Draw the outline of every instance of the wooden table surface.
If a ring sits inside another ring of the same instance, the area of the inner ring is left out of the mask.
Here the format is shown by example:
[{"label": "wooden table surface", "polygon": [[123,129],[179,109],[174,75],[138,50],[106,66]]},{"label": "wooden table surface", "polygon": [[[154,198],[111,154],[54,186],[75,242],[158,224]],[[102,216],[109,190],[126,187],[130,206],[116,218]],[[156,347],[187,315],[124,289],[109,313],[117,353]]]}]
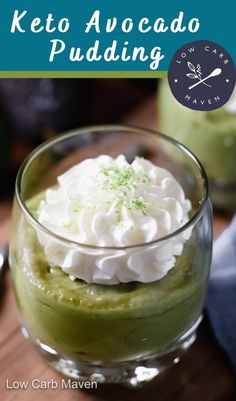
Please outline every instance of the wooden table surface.
[{"label": "wooden table surface", "polygon": [[[53,379],[60,384],[61,376],[50,368],[46,364],[32,347],[23,337],[20,331],[18,315],[11,282],[10,272],[6,271],[4,290],[1,294],[0,307],[0,401],[7,401],[42,401],[46,400],[69,401],[79,401],[132,400],[141,401],[145,400],[172,401],[232,401],[236,399],[236,385],[235,376],[226,356],[217,343],[206,316],[201,324],[196,342],[190,348],[178,365],[173,367],[139,390],[130,390],[117,385],[98,386],[98,389],[83,391],[71,389],[31,389],[31,380],[38,379],[41,383]],[[137,110],[123,121],[129,124],[151,128],[155,128],[156,122],[155,103],[154,99],[149,99]],[[10,222],[11,200],[0,202],[0,246],[9,240]],[[229,217],[221,215],[214,215],[214,231],[217,236],[230,221]],[[29,384],[27,389],[7,389],[7,379],[8,386],[12,386],[14,381],[27,381]]]}]

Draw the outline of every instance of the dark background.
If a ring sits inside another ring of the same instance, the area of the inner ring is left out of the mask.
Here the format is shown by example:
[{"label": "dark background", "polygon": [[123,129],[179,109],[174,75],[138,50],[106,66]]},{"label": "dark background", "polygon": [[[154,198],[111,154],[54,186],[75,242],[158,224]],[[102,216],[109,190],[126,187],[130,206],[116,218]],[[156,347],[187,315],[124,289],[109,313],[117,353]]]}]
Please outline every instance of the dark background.
[{"label": "dark background", "polygon": [[0,198],[12,191],[16,173],[21,162],[30,151],[41,142],[59,133],[82,126],[98,124],[119,123],[123,118],[149,95],[155,93],[158,80],[154,79],[0,79]]}]

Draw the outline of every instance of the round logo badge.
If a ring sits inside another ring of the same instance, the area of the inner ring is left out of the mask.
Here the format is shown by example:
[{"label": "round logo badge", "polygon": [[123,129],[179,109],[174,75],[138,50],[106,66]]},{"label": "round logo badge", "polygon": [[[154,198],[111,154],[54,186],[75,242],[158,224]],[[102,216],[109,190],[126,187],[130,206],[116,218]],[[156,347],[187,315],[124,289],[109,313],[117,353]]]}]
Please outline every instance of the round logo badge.
[{"label": "round logo badge", "polygon": [[234,64],[228,52],[221,46],[213,42],[204,40],[199,40],[184,45],[176,52],[171,61],[168,73],[168,79],[170,88],[175,98],[183,105],[191,109],[205,111],[217,109],[226,103],[229,99],[233,91],[235,84],[236,73]]}]

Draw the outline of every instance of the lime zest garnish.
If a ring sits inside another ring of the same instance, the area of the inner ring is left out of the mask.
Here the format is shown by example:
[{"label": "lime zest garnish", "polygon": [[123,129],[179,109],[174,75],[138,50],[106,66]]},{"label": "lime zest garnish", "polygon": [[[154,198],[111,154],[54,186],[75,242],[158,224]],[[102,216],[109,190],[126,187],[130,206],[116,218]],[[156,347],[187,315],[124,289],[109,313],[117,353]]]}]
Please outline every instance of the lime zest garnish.
[{"label": "lime zest garnish", "polygon": [[135,174],[134,170],[130,166],[126,168],[121,168],[114,166],[110,166],[108,167],[104,167],[99,171],[106,177],[103,185],[103,189],[112,190],[117,190],[121,188],[121,187],[125,188],[133,187],[135,182]]},{"label": "lime zest garnish", "polygon": [[121,168],[116,166],[110,166],[106,167],[101,167],[100,172],[104,177],[102,185],[102,189],[106,191],[114,191],[117,201],[117,206],[116,211],[118,224],[121,220],[121,210],[123,206],[127,207],[131,211],[140,211],[144,214],[147,207],[149,203],[143,196],[137,196],[135,192],[137,184],[141,184],[150,185],[151,180],[146,173],[147,172],[141,171],[138,172],[134,170],[132,166],[129,166]]},{"label": "lime zest garnish", "polygon": [[128,208],[131,210],[141,210],[145,215],[145,210],[147,207],[149,203],[147,200],[146,200],[141,196],[134,196],[132,200],[131,201],[131,206]]}]

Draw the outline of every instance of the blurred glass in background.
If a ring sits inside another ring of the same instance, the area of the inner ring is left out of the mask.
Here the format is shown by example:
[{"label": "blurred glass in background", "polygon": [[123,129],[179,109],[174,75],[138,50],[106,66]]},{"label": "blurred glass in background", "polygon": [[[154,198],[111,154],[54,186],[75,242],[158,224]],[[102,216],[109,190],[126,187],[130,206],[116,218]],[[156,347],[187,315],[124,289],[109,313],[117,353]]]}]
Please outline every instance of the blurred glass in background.
[{"label": "blurred glass in background", "polygon": [[211,195],[214,206],[225,210],[232,211],[236,210],[236,89],[233,93],[228,103],[221,107],[212,111],[196,111],[183,106],[176,101],[170,90],[167,79],[163,79],[160,86],[159,91],[158,102],[159,118],[158,118],[160,130],[176,139],[188,147],[199,159],[205,168],[208,175],[210,185]]}]

